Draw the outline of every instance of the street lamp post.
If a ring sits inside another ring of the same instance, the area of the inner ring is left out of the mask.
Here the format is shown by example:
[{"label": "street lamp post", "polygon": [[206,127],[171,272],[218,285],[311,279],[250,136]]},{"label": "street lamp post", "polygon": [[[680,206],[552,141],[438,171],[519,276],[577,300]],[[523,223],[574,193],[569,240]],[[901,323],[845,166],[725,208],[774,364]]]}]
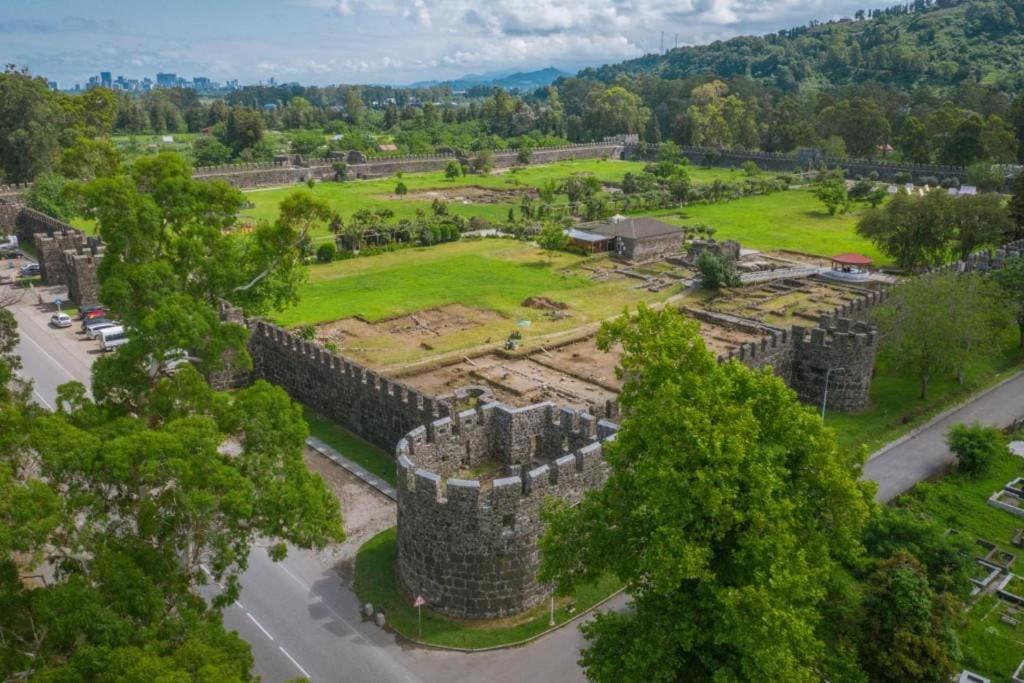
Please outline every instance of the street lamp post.
[{"label": "street lamp post", "polygon": [[823,395],[821,410],[821,417],[824,422],[825,417],[828,393],[829,381],[830,377],[833,372],[840,372],[845,370],[845,368],[829,368],[826,373]]}]

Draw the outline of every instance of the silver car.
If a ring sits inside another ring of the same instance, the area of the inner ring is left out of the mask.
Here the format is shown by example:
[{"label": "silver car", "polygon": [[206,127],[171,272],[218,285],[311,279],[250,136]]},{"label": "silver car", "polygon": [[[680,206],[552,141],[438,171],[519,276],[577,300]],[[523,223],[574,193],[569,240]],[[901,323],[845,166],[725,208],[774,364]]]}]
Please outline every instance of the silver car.
[{"label": "silver car", "polygon": [[105,319],[96,319],[98,320],[88,322],[85,327],[87,338],[91,340],[97,338],[100,331],[114,327],[118,327],[121,325],[116,321]]}]

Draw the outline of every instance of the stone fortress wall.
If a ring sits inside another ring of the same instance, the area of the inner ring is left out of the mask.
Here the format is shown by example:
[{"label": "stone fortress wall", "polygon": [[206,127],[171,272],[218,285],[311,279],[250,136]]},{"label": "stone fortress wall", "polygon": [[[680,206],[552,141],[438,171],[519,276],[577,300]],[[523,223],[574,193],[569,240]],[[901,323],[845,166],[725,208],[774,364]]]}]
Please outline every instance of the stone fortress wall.
[{"label": "stone fortress wall", "polygon": [[[391,452],[398,441],[416,427],[450,415],[452,400],[429,397],[334,353],[316,343],[304,340],[283,328],[261,321],[249,323],[251,332],[248,348],[253,360],[253,376],[270,382],[283,388],[295,399],[386,451]],[[245,323],[236,312],[224,308],[222,318]]]},{"label": "stone fortress wall", "polygon": [[[539,558],[538,540],[544,529],[539,513],[546,498],[553,496],[575,505],[587,490],[602,487],[608,475],[602,445],[615,437],[618,425],[548,403],[518,409],[494,402],[415,428],[399,442],[396,451],[398,478],[398,578],[409,596],[422,595],[434,611],[461,618],[500,618],[528,610],[549,596],[549,587],[536,581]],[[484,479],[458,479],[459,472],[489,467],[494,475]]]},{"label": "stone fortress wall", "polygon": [[[200,167],[195,169],[194,177],[198,179],[221,179],[241,189],[286,185],[311,180],[332,180],[335,176],[334,163],[345,162],[351,178],[366,179],[387,177],[401,173],[441,171],[452,160],[468,162],[468,158],[449,153],[369,157],[359,152],[334,153],[328,158],[306,159],[293,154],[288,161]],[[626,146],[617,142],[596,143],[584,143],[534,149],[531,154],[531,164],[546,164],[570,159],[621,158]],[[492,159],[495,168],[508,168],[519,165],[518,150],[493,152]]]},{"label": "stone fortress wall", "polygon": [[85,235],[82,231],[38,211],[18,205],[8,204],[17,208],[13,212],[13,224],[0,224],[0,228],[16,230],[20,242],[33,244],[39,253],[39,263],[43,285],[67,285],[69,292],[69,298],[79,306],[94,305],[98,303],[99,286],[97,276],[97,268],[103,257],[104,249],[102,242],[97,238]]}]

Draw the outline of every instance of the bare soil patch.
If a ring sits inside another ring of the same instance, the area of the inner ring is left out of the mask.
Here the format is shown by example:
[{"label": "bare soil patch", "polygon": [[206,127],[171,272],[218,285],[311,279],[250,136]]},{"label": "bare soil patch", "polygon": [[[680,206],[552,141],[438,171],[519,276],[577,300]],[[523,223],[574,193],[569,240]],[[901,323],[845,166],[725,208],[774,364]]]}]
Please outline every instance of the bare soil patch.
[{"label": "bare soil patch", "polygon": [[489,354],[426,372],[402,377],[402,382],[429,395],[444,395],[468,384],[487,385],[497,399],[512,405],[523,406],[545,401],[602,414],[606,403],[616,397],[617,392],[560,369],[555,365],[538,361],[539,355],[523,358],[506,358],[498,354]]},{"label": "bare soil patch", "polygon": [[495,311],[471,308],[460,304],[451,304],[444,307],[429,309],[377,322],[370,322],[359,317],[346,318],[317,326],[317,337],[321,342],[334,344],[343,352],[347,350],[364,351],[363,343],[372,342],[371,346],[376,349],[425,348],[429,349],[431,341],[453,334],[503,320],[502,316]]},{"label": "bare soil patch", "polygon": [[342,543],[328,546],[320,552],[320,559],[346,576],[351,576],[356,553],[362,544],[380,532],[397,524],[397,511],[394,503],[337,465],[310,449],[304,449],[304,460],[309,469],[321,475],[331,491],[338,499],[341,505],[346,537]]},{"label": "bare soil patch", "polygon": [[540,296],[535,296],[525,299],[521,304],[523,307],[551,311],[557,310],[561,311],[567,309],[568,305],[563,302],[556,301],[546,297]]},{"label": "bare soil patch", "polygon": [[437,200],[470,204],[503,204],[520,202],[523,196],[539,197],[536,190],[532,188],[525,188],[514,190],[504,190],[472,185],[447,188],[435,188],[412,191],[403,196],[394,194],[384,195],[389,200],[422,200],[430,201]]}]

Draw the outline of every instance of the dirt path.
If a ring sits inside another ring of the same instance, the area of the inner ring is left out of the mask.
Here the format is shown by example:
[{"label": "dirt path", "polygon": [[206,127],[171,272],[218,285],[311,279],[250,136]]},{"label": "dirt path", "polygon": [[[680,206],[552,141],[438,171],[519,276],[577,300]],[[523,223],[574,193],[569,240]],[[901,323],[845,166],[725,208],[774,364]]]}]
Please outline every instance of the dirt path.
[{"label": "dirt path", "polygon": [[304,453],[304,459],[308,467],[322,476],[331,491],[340,500],[346,537],[342,543],[330,545],[320,553],[321,560],[347,577],[351,576],[356,554],[360,546],[376,534],[395,525],[397,521],[396,507],[394,503],[343,469],[307,447]]}]

